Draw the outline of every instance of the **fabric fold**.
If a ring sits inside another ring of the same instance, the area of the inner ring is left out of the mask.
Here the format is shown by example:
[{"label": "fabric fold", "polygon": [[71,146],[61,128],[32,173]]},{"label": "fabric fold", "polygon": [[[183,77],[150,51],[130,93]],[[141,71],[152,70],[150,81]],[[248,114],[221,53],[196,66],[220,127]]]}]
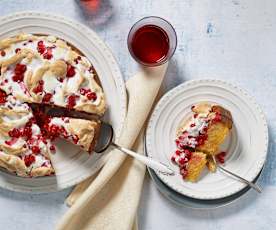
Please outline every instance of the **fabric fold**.
[{"label": "fabric fold", "polygon": [[[145,166],[133,159],[128,157],[123,153],[116,149],[111,149],[109,155],[109,159],[95,178],[91,178],[77,186],[67,200],[69,205],[75,203],[68,211],[57,225],[58,230],[64,229],[68,230],[81,229],[132,229],[139,202],[145,169]],[[162,82],[167,68],[167,64],[161,66],[152,68],[146,68],[126,82],[126,86],[129,97],[128,110],[122,133],[117,143],[127,148],[132,147],[145,122],[153,104]],[[139,141],[141,149],[142,141]]]}]

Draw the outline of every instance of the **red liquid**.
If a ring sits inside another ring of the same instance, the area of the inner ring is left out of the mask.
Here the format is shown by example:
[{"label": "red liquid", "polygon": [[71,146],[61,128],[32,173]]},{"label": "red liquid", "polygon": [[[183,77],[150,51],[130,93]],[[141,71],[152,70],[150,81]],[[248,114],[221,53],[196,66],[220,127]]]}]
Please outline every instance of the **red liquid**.
[{"label": "red liquid", "polygon": [[100,0],[81,0],[81,4],[83,4],[83,5],[86,9],[90,11],[95,12],[99,9],[101,1],[100,3]]},{"label": "red liquid", "polygon": [[153,25],[145,25],[137,30],[134,34],[131,43],[132,50],[134,54],[141,62],[146,63],[152,64],[160,62],[166,59],[169,49],[169,40],[168,36],[165,31],[161,28],[157,26]]}]

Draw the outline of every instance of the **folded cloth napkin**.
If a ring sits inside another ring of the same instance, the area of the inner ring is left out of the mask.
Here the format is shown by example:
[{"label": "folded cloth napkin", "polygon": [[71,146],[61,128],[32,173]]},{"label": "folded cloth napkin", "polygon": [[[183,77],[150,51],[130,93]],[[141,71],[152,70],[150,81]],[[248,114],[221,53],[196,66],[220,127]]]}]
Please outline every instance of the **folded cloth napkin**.
[{"label": "folded cloth napkin", "polygon": [[[66,201],[72,206],[57,225],[57,230],[68,230],[99,229],[103,230],[116,229],[124,230],[125,229],[133,229],[144,177],[145,168],[141,163],[129,157],[125,161],[126,155],[115,148],[108,153],[112,156],[97,175],[90,178],[76,187]],[[167,68],[167,63],[161,66],[152,68],[146,68],[127,81],[126,86],[129,98],[128,105],[128,112],[124,124],[124,128],[120,137],[117,144],[131,149],[140,132],[136,147],[141,150],[142,146],[141,141],[143,134],[142,128],[150,111],[157,94],[159,90]]]}]

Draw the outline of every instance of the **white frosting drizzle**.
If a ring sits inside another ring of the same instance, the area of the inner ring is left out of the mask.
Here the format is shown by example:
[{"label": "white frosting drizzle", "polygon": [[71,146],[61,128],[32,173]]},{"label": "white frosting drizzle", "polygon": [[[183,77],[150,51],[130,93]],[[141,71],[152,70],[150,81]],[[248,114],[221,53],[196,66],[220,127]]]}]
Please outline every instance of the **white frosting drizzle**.
[{"label": "white frosting drizzle", "polygon": [[44,164],[49,165],[50,161],[49,163],[49,160],[45,159],[46,158],[42,155],[35,155],[35,159],[34,163],[29,166],[29,168],[36,168],[40,167]]},{"label": "white frosting drizzle", "polygon": [[182,145],[188,146],[192,148],[195,148],[198,143],[197,144],[196,136],[197,138],[200,134],[204,134],[205,133],[204,129],[208,127],[209,119],[208,120],[208,115],[201,114],[197,114],[196,118],[195,116],[194,118],[194,114],[190,122],[184,127],[183,127],[181,131],[182,131],[183,135],[179,135],[182,136],[179,138],[178,136],[178,139]]},{"label": "white frosting drizzle", "polygon": [[[70,94],[74,94],[83,99],[76,100],[76,106],[80,106],[82,104],[88,104],[99,105],[101,101],[101,97],[102,91],[96,90],[90,82],[94,78],[93,74],[88,71],[91,65],[86,57],[80,56],[82,58],[76,63],[71,61],[69,55],[72,50],[70,46],[65,43],[61,46],[56,43],[59,40],[53,36],[34,36],[30,34],[25,34],[26,40],[14,43],[9,48],[5,49],[5,56],[0,56],[0,61],[10,58],[16,54],[15,50],[27,48],[32,50],[35,54],[30,63],[26,57],[21,62],[21,64],[25,64],[27,68],[25,75],[31,70],[34,75],[38,69],[46,63],[50,64],[58,60],[63,60],[67,62],[71,62],[75,69],[75,76],[69,78],[65,78],[63,82],[58,81],[57,76],[51,75],[47,71],[43,77],[44,85],[44,93],[49,93],[53,94],[52,101],[57,105],[65,107],[67,103],[67,98]],[[10,69],[3,74],[3,78],[9,81],[2,86],[0,86],[4,91],[10,94],[11,92],[17,99],[25,101],[26,96],[30,97],[29,93],[24,85],[13,81],[11,76],[14,76],[14,64]],[[98,99],[94,100],[88,100],[86,96],[82,96],[79,91],[79,86],[78,82],[80,78],[80,71],[85,79],[81,87],[90,88],[92,92],[96,93]],[[42,40],[45,47],[52,47],[52,53],[53,57],[50,59],[44,59],[37,49],[37,43]],[[31,38],[31,42],[27,41]]]},{"label": "white frosting drizzle", "polygon": [[52,117],[49,124],[52,125],[60,126],[61,128],[63,125],[66,129],[65,125],[66,127],[66,124],[62,118],[57,117],[53,117],[53,119]]},{"label": "white frosting drizzle", "polygon": [[53,75],[48,72],[43,76],[42,80],[44,81],[44,90],[47,92],[54,93],[54,90],[55,92],[56,88],[59,88],[60,90],[61,86],[61,82],[58,81],[56,76]]}]

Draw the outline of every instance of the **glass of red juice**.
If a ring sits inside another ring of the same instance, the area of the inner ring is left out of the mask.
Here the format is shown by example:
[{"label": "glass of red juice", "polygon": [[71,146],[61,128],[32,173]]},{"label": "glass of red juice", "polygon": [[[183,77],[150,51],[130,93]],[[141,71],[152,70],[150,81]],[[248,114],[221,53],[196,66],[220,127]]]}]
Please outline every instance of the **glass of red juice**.
[{"label": "glass of red juice", "polygon": [[157,66],[163,64],[169,60],[173,55],[175,51],[177,44],[177,36],[175,31],[172,25],[167,21],[159,17],[153,16],[143,18],[134,24],[131,29],[128,35],[128,47],[131,54],[134,59],[141,64],[147,66]]}]

